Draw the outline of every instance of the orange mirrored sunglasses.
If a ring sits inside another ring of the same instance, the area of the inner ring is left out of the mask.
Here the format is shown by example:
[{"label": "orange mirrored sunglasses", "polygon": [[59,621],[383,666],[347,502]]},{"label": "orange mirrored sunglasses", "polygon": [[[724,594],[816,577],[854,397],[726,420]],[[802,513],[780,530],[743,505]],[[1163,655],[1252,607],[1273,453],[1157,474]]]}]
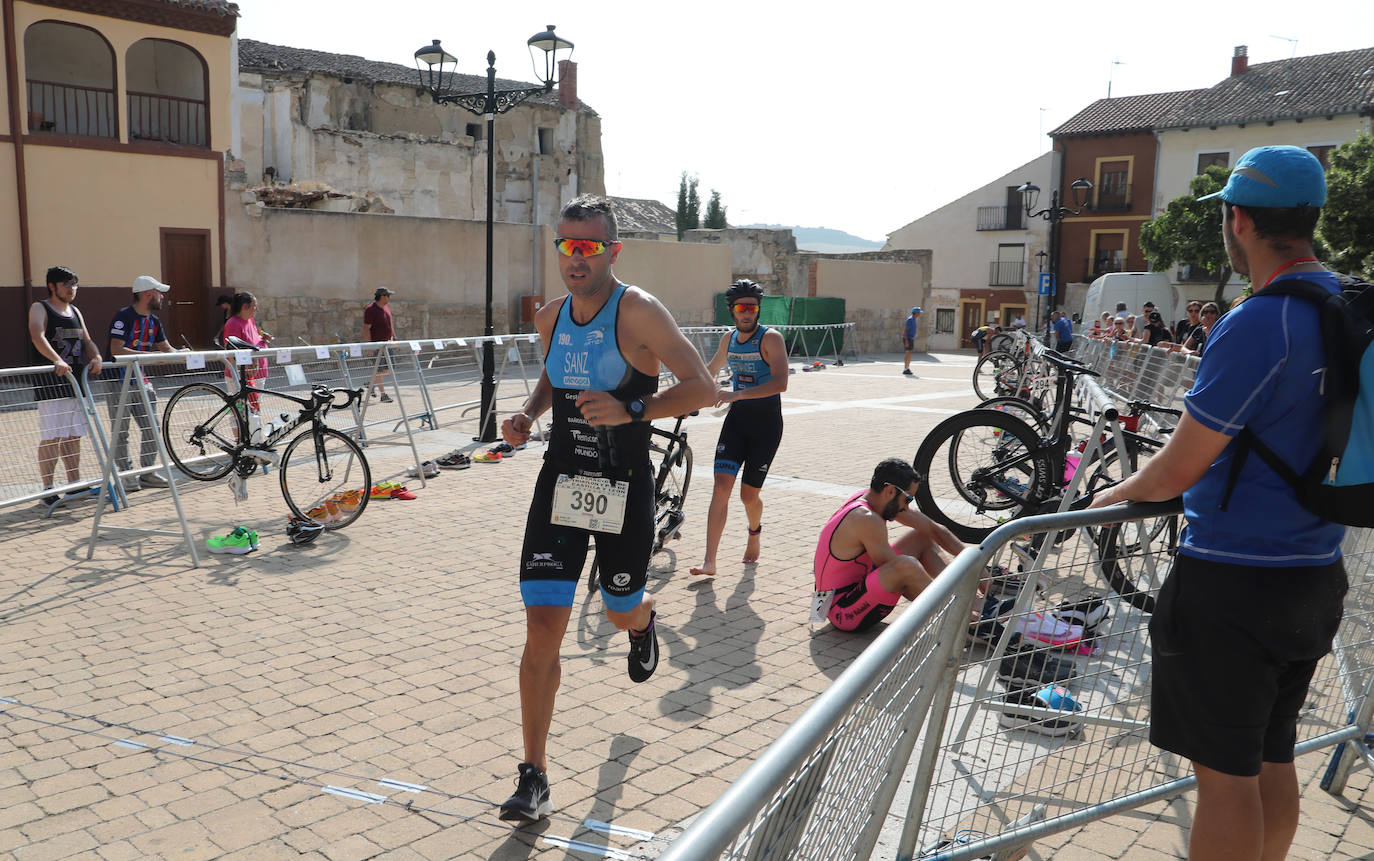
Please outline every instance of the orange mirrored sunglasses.
[{"label": "orange mirrored sunglasses", "polygon": [[760,305],[756,303],[734,303],[731,307],[734,312],[743,313],[758,313]]},{"label": "orange mirrored sunglasses", "polygon": [[596,256],[604,253],[612,246],[619,243],[611,241],[557,237],[554,241],[555,246],[559,253],[570,258],[574,252],[579,252],[584,258]]}]

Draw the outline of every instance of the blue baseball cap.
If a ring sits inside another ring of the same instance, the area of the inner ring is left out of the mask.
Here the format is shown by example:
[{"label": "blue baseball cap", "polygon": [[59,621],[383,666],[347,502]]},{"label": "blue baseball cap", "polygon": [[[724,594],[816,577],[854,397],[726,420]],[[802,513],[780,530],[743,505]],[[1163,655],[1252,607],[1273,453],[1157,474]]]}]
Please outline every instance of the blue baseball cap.
[{"label": "blue baseball cap", "polygon": [[911,314],[917,314],[922,313],[922,309],[919,306],[911,308]]},{"label": "blue baseball cap", "polygon": [[1324,170],[1319,160],[1304,148],[1290,146],[1265,146],[1248,150],[1238,162],[1223,190],[1197,199],[1202,201],[1217,197],[1236,205],[1263,208],[1319,207],[1325,205],[1327,189]]}]

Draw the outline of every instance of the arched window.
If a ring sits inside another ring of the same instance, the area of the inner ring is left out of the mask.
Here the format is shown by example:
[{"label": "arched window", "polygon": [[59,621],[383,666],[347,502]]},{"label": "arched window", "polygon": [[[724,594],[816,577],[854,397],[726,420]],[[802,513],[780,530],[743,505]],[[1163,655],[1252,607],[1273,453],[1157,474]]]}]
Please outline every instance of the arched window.
[{"label": "arched window", "polygon": [[204,148],[209,145],[207,83],[207,67],[200,55],[185,45],[161,39],[142,39],[129,47],[126,58],[129,141],[150,140]]},{"label": "arched window", "polygon": [[95,30],[82,26],[53,21],[41,21],[31,25],[24,34],[28,121],[29,131],[113,138],[118,137],[115,104],[115,58],[109,43]]}]

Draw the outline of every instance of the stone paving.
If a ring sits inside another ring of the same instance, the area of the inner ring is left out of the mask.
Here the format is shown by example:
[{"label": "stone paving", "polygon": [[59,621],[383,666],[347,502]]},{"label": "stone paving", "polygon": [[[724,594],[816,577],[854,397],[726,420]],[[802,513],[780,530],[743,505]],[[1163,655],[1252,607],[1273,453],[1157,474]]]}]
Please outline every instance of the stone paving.
[{"label": "stone paving", "polygon": [[[517,666],[525,632],[515,573],[528,497],[539,462],[538,444],[501,463],[442,473],[411,502],[373,502],[358,523],[302,549],[285,541],[283,503],[272,478],[251,479],[249,501],[235,505],[223,483],[189,487],[182,500],[199,541],[240,522],[262,532],[262,549],[245,557],[204,556],[196,569],[171,537],[104,534],[87,561],[93,503],[80,503],[44,521],[34,509],[0,511],[8,559],[0,601],[0,705],[0,856],[19,859],[536,858],[652,857],[787,727],[872,638],[845,636],[807,624],[815,536],[844,494],[865,484],[877,459],[912,455],[925,432],[944,417],[972,405],[971,353],[922,356],[911,379],[890,356],[793,376],[785,401],[786,434],[765,490],[764,557],[756,567],[738,564],[745,540],[742,508],[734,504],[715,581],[687,576],[702,551],[711,457],[720,418],[704,414],[687,425],[697,459],[683,539],[655,558],[648,585],[658,601],[662,664],[650,682],[634,686],[626,676],[626,638],[604,620],[599,599],[579,597],[564,646],[563,681],[549,746],[555,815],[535,828],[511,829],[494,809],[510,792],[520,748]],[[1191,799],[1184,796],[1036,843],[1029,858],[1169,858],[1183,855]],[[1325,756],[1302,759],[1305,807],[1294,858],[1374,857],[1374,818],[1360,806],[1370,773],[1357,770],[1344,799],[1330,798],[1314,785]],[[167,490],[144,490],[127,511],[105,515],[110,525],[171,528],[175,521]],[[446,417],[443,428],[419,436],[427,457],[467,444],[473,428]],[[404,469],[404,449],[369,449],[377,477]]]}]

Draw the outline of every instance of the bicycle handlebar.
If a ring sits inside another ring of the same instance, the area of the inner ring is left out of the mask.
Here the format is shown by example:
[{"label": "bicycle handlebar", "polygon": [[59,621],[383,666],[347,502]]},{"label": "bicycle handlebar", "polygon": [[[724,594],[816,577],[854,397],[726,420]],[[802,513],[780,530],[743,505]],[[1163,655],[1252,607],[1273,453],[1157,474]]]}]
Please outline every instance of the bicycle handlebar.
[{"label": "bicycle handlebar", "polygon": [[1162,406],[1148,401],[1140,400],[1133,400],[1128,403],[1128,407],[1132,415],[1140,415],[1146,412],[1153,412],[1171,415],[1175,417],[1181,417],[1182,411],[1178,409]]}]

